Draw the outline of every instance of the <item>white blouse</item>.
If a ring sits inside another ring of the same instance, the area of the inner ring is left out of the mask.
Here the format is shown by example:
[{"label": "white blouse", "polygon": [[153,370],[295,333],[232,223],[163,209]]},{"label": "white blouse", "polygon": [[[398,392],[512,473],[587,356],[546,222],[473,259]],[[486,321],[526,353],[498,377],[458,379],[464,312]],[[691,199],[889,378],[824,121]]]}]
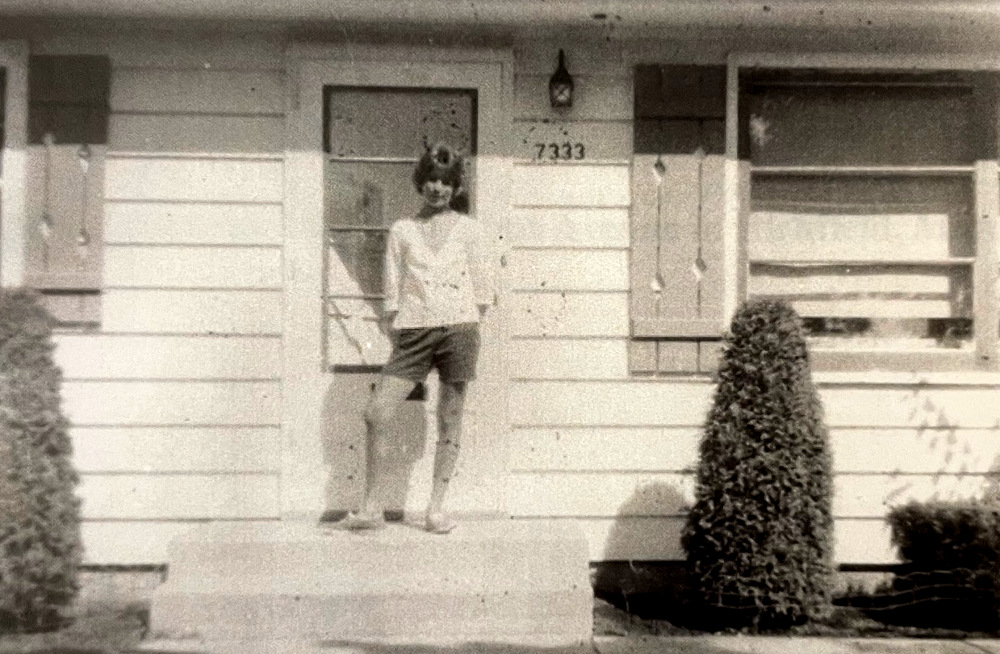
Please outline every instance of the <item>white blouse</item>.
[{"label": "white blouse", "polygon": [[394,222],[389,231],[384,270],[385,312],[396,312],[393,329],[419,328],[478,322],[480,314],[478,305],[492,305],[493,295],[482,240],[482,229],[476,219],[447,209],[429,218],[406,217]]}]

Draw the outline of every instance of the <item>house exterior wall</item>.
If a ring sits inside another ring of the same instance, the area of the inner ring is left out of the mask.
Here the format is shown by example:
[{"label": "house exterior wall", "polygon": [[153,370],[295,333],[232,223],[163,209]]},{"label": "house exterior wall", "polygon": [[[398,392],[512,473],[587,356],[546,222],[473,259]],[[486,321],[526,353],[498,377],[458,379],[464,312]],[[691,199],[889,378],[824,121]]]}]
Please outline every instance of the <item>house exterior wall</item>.
[{"label": "house exterior wall", "polygon": [[[101,331],[57,334],[57,358],[65,373],[64,395],[79,470],[88,564],[165,563],[169,538],[204,520],[273,520],[281,517],[282,432],[283,186],[286,91],[293,82],[284,55],[291,39],[283,35],[215,38],[177,36],[156,32],[91,37],[59,32],[28,38],[32,54],[109,54],[112,65],[111,113],[105,187],[105,260]],[[679,541],[685,507],[692,499],[699,432],[713,389],[707,376],[637,377],[628,372],[633,65],[640,63],[723,63],[729,49],[811,48],[872,50],[864,35],[844,43],[827,38],[790,44],[782,35],[624,42],[609,35],[567,43],[525,35],[514,43],[514,105],[510,133],[510,213],[507,233],[504,308],[509,334],[509,469],[504,504],[515,519],[573,520],[588,536],[593,561],[683,559]],[[883,518],[888,506],[909,500],[966,496],[996,486],[1000,469],[1000,377],[984,373],[925,374],[817,374],[831,435],[836,471],[836,559],[841,563],[892,563],[895,559]],[[561,115],[548,108],[546,94],[558,47],[565,48],[577,88],[573,110]],[[536,160],[536,143],[585,143],[587,157],[568,161]]]}]

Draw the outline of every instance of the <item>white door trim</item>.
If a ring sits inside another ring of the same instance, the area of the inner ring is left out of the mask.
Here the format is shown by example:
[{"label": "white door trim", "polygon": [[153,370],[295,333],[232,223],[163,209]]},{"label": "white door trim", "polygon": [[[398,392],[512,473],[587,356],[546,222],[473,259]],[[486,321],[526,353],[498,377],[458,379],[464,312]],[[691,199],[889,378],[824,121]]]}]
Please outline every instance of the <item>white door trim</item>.
[{"label": "white door trim", "polygon": [[0,285],[7,287],[18,286],[23,283],[25,264],[26,217],[25,197],[27,149],[28,79],[28,44],[23,41],[0,41],[0,67],[6,70],[5,96],[2,100],[5,107],[4,139],[0,172]]},{"label": "white door trim", "polygon": [[[491,50],[481,52],[479,61],[470,61],[472,51],[462,50],[453,61],[448,50],[382,47],[347,47],[291,46],[288,62],[290,82],[286,128],[284,223],[284,279],[282,425],[282,515],[287,518],[303,517],[311,519],[322,513],[325,478],[324,458],[319,436],[321,432],[323,389],[333,376],[324,369],[323,284],[324,266],[322,111],[323,85],[476,89],[478,96],[476,178],[476,197],[472,199],[480,220],[503,229],[509,206],[507,194],[510,176],[509,138],[513,104],[512,55]],[[503,396],[494,398],[501,409],[491,428],[507,434],[506,391],[509,387],[505,367],[502,377]],[[502,303],[492,318],[506,343]],[[502,512],[503,493],[498,493],[496,510]],[[506,467],[506,453],[497,453]]]}]

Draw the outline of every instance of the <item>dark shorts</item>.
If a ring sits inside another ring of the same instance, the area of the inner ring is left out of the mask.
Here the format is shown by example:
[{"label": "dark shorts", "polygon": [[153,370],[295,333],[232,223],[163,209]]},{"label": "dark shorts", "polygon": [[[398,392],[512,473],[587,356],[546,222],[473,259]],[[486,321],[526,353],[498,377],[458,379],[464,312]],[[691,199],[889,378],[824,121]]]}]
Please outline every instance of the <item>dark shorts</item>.
[{"label": "dark shorts", "polygon": [[440,381],[447,383],[472,381],[474,377],[480,342],[478,323],[464,323],[437,327],[397,330],[393,335],[393,348],[388,361],[382,370],[382,374],[398,377],[419,383],[424,381],[432,368],[438,369]]}]

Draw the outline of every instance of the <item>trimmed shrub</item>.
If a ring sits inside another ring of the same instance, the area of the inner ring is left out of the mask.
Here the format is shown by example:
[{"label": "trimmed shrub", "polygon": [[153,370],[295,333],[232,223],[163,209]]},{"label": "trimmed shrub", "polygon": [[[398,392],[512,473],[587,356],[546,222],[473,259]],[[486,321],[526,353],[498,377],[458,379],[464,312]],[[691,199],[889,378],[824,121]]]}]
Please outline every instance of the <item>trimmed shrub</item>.
[{"label": "trimmed shrub", "polygon": [[696,502],[689,514],[681,541],[688,555],[694,603],[702,605],[704,614],[712,616],[708,628],[745,627],[756,629],[782,629],[822,615],[829,608],[832,583],[832,468],[820,401],[812,382],[808,353],[801,321],[792,309],[780,301],[755,301],[745,304],[735,316],[725,340],[713,403],[704,428],[697,473]]},{"label": "trimmed shrub", "polygon": [[59,617],[59,609],[70,603],[78,590],[77,572],[81,556],[79,525],[79,500],[74,496],[78,478],[72,467],[68,424],[61,411],[61,371],[54,365],[50,318],[33,293],[19,290],[0,290],[0,461],[3,467],[0,473],[0,626],[6,629],[33,630],[54,626]]},{"label": "trimmed shrub", "polygon": [[887,516],[893,544],[897,546],[902,563],[892,582],[890,593],[896,610],[886,616],[898,622],[950,627],[995,629],[1000,627],[1000,504],[967,501],[963,502],[913,502],[892,509]]}]

